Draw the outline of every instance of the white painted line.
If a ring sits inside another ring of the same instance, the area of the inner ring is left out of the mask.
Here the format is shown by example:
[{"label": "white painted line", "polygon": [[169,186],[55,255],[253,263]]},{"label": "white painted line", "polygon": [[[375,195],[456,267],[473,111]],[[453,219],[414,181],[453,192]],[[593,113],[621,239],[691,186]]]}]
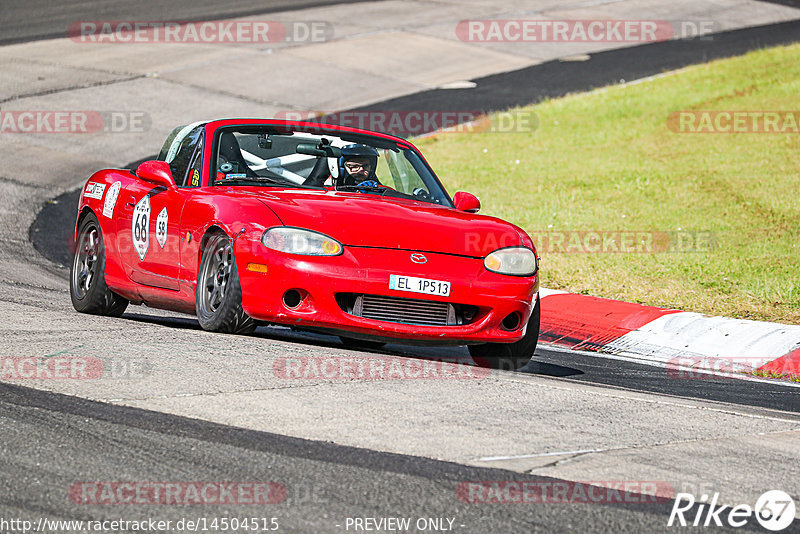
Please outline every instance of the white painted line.
[{"label": "white painted line", "polygon": [[602,452],[608,451],[608,449],[586,449],[582,450],[563,451],[544,453],[524,455],[506,456],[498,456],[478,458],[476,461],[497,461],[521,459],[556,456],[574,455],[579,454]]},{"label": "white painted line", "polygon": [[477,87],[477,85],[475,82],[468,80],[461,80],[446,83],[437,87],[440,89],[450,90],[451,89],[471,89]]}]

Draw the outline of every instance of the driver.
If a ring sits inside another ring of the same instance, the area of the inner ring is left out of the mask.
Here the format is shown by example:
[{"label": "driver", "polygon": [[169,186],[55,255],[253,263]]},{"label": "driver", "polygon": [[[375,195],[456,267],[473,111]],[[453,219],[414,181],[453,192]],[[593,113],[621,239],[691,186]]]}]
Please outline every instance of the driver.
[{"label": "driver", "polygon": [[382,185],[378,180],[375,173],[378,160],[378,153],[374,148],[361,144],[351,144],[341,148],[342,154],[338,161],[339,167],[339,185],[359,185],[376,187]]}]

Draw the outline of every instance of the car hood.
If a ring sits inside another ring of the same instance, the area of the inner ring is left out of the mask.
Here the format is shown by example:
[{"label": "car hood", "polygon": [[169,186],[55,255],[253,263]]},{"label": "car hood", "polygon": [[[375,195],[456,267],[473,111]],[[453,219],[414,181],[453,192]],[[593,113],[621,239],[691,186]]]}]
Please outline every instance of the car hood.
[{"label": "car hood", "polygon": [[336,239],[346,246],[377,247],[415,251],[435,252],[476,257],[482,257],[499,248],[522,244],[521,231],[515,226],[497,218],[461,212],[454,209],[417,201],[346,192],[296,191],[260,193],[261,200],[287,225],[318,231]]}]

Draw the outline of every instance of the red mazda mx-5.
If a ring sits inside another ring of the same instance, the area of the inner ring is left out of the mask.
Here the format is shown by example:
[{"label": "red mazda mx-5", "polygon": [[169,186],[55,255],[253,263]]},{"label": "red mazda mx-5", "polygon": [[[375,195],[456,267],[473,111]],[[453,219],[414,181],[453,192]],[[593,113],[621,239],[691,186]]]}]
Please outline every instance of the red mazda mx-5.
[{"label": "red mazda mx-5", "polygon": [[250,333],[260,322],[333,333],[351,347],[377,347],[389,341],[418,344],[466,344],[478,365],[517,369],[529,361],[537,344],[540,316],[536,253],[530,237],[521,229],[500,219],[476,214],[481,204],[475,196],[460,191],[451,199],[420,152],[405,139],[364,130],[323,124],[262,119],[226,119],[177,127],[167,138],[157,160],[143,162],[135,171],[112,169],[96,172],[83,187],[78,211],[70,287],[73,306],[80,312],[117,316],[131,303],[195,314],[204,330],[234,333]]}]

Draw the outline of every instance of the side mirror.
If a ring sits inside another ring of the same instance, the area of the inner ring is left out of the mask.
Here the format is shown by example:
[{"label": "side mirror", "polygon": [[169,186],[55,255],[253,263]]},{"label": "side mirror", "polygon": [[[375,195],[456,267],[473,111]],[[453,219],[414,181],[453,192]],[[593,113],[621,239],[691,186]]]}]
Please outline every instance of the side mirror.
[{"label": "side mirror", "polygon": [[474,195],[467,192],[456,192],[453,198],[454,203],[457,210],[473,213],[477,213],[480,208],[480,200]]},{"label": "side mirror", "polygon": [[156,160],[142,162],[135,170],[135,175],[140,179],[169,188],[174,187],[176,184],[173,177],[168,162]]}]

